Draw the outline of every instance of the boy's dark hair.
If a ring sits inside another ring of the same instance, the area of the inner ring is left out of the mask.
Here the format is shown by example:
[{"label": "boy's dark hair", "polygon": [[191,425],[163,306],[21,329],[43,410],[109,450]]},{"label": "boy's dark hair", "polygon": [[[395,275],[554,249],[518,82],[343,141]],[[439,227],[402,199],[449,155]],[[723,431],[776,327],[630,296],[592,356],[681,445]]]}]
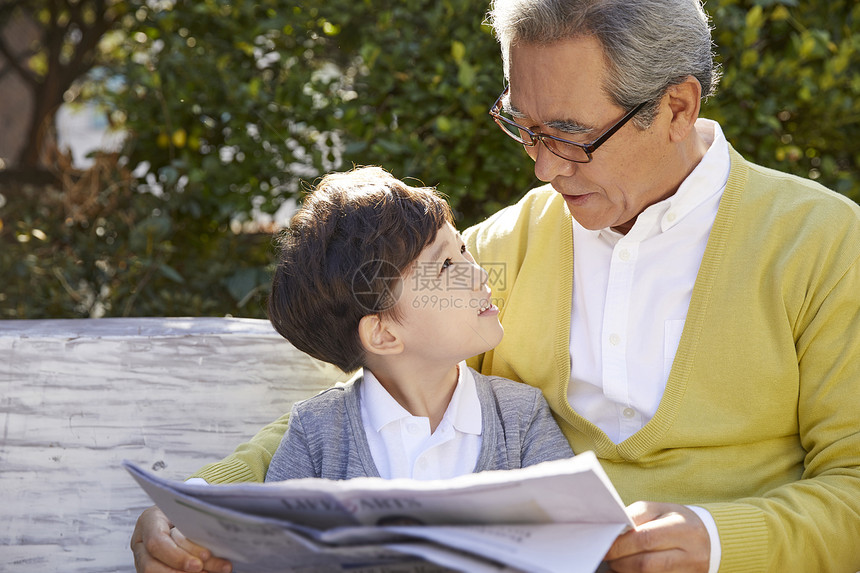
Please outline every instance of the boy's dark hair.
[{"label": "boy's dark hair", "polygon": [[424,248],[435,240],[437,232],[447,222],[453,223],[453,215],[446,201],[431,188],[415,188],[407,185],[379,167],[361,167],[348,172],[328,174],[307,197],[279,238],[280,253],[268,305],[269,318],[275,329],[295,346],[310,355],[349,372],[364,364],[365,353],[358,334],[359,321],[366,315],[377,314],[398,319],[394,306],[401,279]]}]

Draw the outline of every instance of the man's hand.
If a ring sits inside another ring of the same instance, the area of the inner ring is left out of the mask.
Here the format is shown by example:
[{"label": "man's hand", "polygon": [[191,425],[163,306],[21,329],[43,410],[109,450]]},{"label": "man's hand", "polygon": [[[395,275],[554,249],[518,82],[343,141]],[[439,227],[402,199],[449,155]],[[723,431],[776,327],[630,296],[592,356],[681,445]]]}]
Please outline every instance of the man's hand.
[{"label": "man's hand", "polygon": [[196,573],[200,572],[229,573],[233,570],[230,561],[213,557],[210,551],[191,542],[171,524],[166,515],[155,506],[144,511],[138,519],[131,540],[131,549],[134,555],[135,568],[138,573]]},{"label": "man's hand", "polygon": [[639,501],[627,507],[628,513],[636,525],[636,529],[625,533],[617,538],[604,559],[612,572],[622,573],[633,572],[656,572],[661,571],[707,573],[709,568],[710,548],[710,539],[705,525],[693,511],[683,505]]}]

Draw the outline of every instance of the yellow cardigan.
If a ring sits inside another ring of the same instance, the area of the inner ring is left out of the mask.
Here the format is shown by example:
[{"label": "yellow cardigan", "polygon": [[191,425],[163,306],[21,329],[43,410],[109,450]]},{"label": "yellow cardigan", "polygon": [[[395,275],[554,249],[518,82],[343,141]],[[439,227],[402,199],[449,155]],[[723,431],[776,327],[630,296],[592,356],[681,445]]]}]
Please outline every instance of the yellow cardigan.
[{"label": "yellow cardigan", "polygon": [[[814,183],[750,164],[732,150],[730,175],[693,291],[686,324],[662,401],[654,418],[641,430],[617,446],[601,430],[571,410],[566,397],[570,372],[569,337],[573,260],[571,219],[559,195],[547,186],[531,191],[521,201],[465,232],[470,251],[490,270],[494,298],[501,298],[500,308],[506,336],[497,348],[469,362],[479,371],[523,381],[541,388],[575,453],[593,449],[626,503],[643,500],[701,505],[711,512],[717,524],[722,548],[721,571],[855,572],[860,568],[860,260],[860,207]],[[268,426],[223,461],[203,468],[197,475],[211,482],[261,481],[288,422],[286,416]]]},{"label": "yellow cardigan", "polygon": [[528,383],[541,388],[575,453],[593,449],[626,503],[643,500],[701,505],[711,512],[717,524],[722,547],[721,571],[855,572],[860,566],[860,207],[814,183],[750,164],[732,150],[730,175],[694,288],[685,327],[662,401],[652,421],[620,445],[612,442],[601,430],[572,410],[566,397],[570,372],[569,338],[572,292],[573,253],[571,219],[560,196],[547,185],[531,192],[520,201],[466,232],[468,245],[478,262],[491,269],[493,296],[500,298],[505,335],[499,347],[469,362],[476,369]]}]

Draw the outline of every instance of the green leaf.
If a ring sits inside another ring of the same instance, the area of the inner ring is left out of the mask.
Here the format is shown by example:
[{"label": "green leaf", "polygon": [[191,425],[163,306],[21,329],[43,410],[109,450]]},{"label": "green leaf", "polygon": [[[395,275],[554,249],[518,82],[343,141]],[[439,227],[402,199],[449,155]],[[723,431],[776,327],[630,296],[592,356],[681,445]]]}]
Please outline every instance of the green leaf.
[{"label": "green leaf", "polygon": [[451,45],[451,54],[456,64],[461,64],[462,61],[466,53],[466,49],[465,45],[461,42],[454,40]]},{"label": "green leaf", "polygon": [[164,263],[159,265],[159,271],[165,276],[174,282],[182,284],[185,280],[174,268]]}]

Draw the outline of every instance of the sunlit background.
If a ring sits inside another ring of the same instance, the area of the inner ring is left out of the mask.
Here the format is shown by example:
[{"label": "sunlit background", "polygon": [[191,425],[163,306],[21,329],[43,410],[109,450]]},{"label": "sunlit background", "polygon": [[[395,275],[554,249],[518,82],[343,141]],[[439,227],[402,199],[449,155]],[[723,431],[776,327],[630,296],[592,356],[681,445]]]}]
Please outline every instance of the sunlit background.
[{"label": "sunlit background", "polygon": [[[497,46],[484,20],[487,4],[482,0],[330,0],[304,3],[155,0],[128,2],[105,0],[0,0],[0,318],[139,316],[263,316],[272,261],[272,233],[284,225],[303,188],[324,172],[367,164],[383,165],[396,176],[435,185],[449,197],[463,228],[521,197],[536,181],[523,150],[499,133],[486,112],[503,86]],[[811,178],[856,200],[860,197],[860,5],[850,0],[707,0],[723,77],[718,93],[705,104],[702,115],[718,120],[735,148],[757,163]]]}]

